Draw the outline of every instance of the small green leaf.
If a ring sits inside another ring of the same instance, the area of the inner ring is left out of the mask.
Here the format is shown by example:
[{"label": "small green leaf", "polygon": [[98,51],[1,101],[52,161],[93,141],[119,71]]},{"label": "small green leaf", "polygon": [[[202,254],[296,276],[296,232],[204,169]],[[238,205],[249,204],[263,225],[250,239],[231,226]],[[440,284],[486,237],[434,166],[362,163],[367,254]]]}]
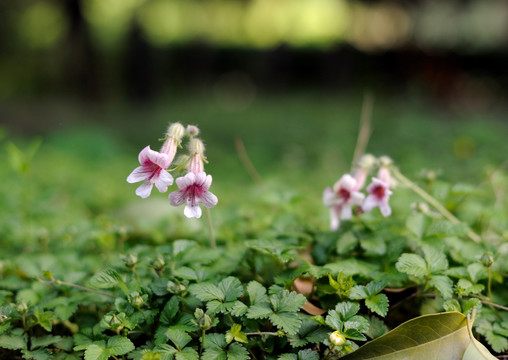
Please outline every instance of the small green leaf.
[{"label": "small green leaf", "polygon": [[468,233],[469,229],[466,225],[462,224],[455,224],[449,221],[445,220],[440,220],[442,221],[437,221],[431,224],[427,229],[426,236],[450,237],[455,236],[460,236],[464,235]]},{"label": "small green leaf", "polygon": [[349,319],[358,313],[360,306],[358,303],[354,302],[341,302],[336,305],[335,310],[338,314],[340,319],[343,321],[345,321]]},{"label": "small green leaf", "polygon": [[34,351],[22,350],[24,360],[25,359],[34,360],[48,360],[53,359],[53,357],[51,353],[46,349],[38,349]]},{"label": "small green leaf", "polygon": [[371,296],[366,299],[365,300],[365,305],[373,312],[383,317],[385,317],[388,311],[388,299],[386,295],[384,294],[376,294],[378,295]]},{"label": "small green leaf", "polygon": [[319,360],[319,354],[314,351],[310,349],[303,349],[305,350],[300,350],[298,353],[298,360]]},{"label": "small green leaf", "polygon": [[218,284],[218,288],[221,290],[224,295],[224,301],[227,302],[234,301],[243,294],[243,287],[241,283],[237,278],[233,277],[227,277]]},{"label": "small green leaf", "polygon": [[343,336],[352,340],[356,340],[363,341],[367,340],[365,336],[358,331],[358,330],[352,328],[350,329],[344,330],[342,333]]},{"label": "small green leaf", "polygon": [[118,355],[122,355],[126,354],[131,351],[135,348],[133,342],[132,344],[131,340],[125,337],[121,336],[113,336],[108,340],[107,345],[107,349],[109,354],[117,356]]},{"label": "small green leaf", "polygon": [[399,258],[396,264],[396,267],[399,272],[406,273],[418,277],[422,277],[428,274],[427,265],[424,259],[420,256],[416,254],[404,253]]},{"label": "small green leaf", "polygon": [[375,339],[383,335],[388,332],[388,329],[384,322],[378,318],[374,316],[371,316],[368,321],[369,323],[368,329],[364,332],[369,338],[374,339]]},{"label": "small green leaf", "polygon": [[279,313],[272,313],[269,317],[270,321],[278,328],[290,335],[296,334],[299,329],[301,324],[301,320],[296,313],[286,312]]},{"label": "small green leaf", "polygon": [[294,312],[299,311],[301,307],[305,304],[306,298],[302,294],[298,294],[295,292],[290,292],[284,289],[281,293],[270,296],[270,301],[275,312]]},{"label": "small green leaf", "polygon": [[268,303],[268,297],[266,294],[267,292],[265,287],[259,283],[255,281],[251,281],[247,286],[247,292],[249,296],[250,302],[251,305],[255,305],[261,303]]},{"label": "small green leaf", "polygon": [[106,349],[96,344],[92,344],[87,347],[87,348],[84,355],[84,359],[87,360],[105,360],[109,359],[110,355]]},{"label": "small green leaf", "polygon": [[444,299],[449,299],[452,297],[453,293],[453,282],[448,276],[444,275],[433,275],[430,280],[430,283],[440,292]]},{"label": "small green leaf", "polygon": [[166,332],[166,336],[174,343],[179,350],[183,349],[192,339],[186,332],[176,327],[170,327]]},{"label": "small green leaf", "polygon": [[48,336],[36,337],[31,337],[31,350],[33,350],[39,347],[44,347],[57,343],[62,340],[62,337],[60,336],[46,335]]},{"label": "small green leaf", "polygon": [[350,251],[355,248],[358,243],[358,240],[352,232],[345,232],[337,241],[337,253],[340,255],[344,254]]},{"label": "small green leaf", "polygon": [[180,301],[178,297],[177,296],[173,296],[166,304],[163,309],[160,316],[160,322],[165,325],[169,325],[178,311],[179,309],[179,305]]},{"label": "small green leaf", "polygon": [[406,228],[418,238],[421,239],[424,232],[425,221],[425,217],[424,215],[420,213],[416,213],[409,216],[406,221]]},{"label": "small green leaf", "polygon": [[242,345],[238,343],[234,343],[229,346],[229,347],[227,351],[227,360],[246,360],[250,359],[249,353],[248,352],[243,345]]},{"label": "small green leaf", "polygon": [[424,253],[425,259],[427,263],[428,269],[428,273],[441,273],[448,269],[448,261],[444,253],[433,247],[429,246],[424,246],[422,249]]},{"label": "small green leaf", "polygon": [[3,348],[11,350],[19,350],[26,349],[27,345],[26,344],[26,339],[24,336],[4,335],[0,335],[0,348]]},{"label": "small green leaf", "polygon": [[201,283],[199,284],[194,284],[189,287],[189,291],[195,296],[202,301],[206,301],[217,300],[222,301],[226,298],[224,292],[215,285],[210,283]]},{"label": "small green leaf", "polygon": [[233,324],[230,330],[226,333],[225,338],[226,336],[226,341],[229,345],[233,340],[237,342],[243,343],[247,343],[247,338],[244,332],[241,331],[242,327],[241,325],[237,324]]},{"label": "small green leaf", "polygon": [[240,317],[246,314],[248,310],[248,309],[247,305],[246,305],[240,301],[236,301],[234,304],[234,305],[231,310],[231,315]]}]

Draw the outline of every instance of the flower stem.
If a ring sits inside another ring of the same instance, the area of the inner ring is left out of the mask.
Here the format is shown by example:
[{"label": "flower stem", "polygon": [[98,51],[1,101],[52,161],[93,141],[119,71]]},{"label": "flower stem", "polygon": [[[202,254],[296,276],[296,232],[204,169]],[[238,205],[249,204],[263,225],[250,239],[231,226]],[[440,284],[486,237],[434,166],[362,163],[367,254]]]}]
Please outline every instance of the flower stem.
[{"label": "flower stem", "polygon": [[237,153],[243,165],[253,180],[259,185],[263,185],[263,181],[249,157],[246,150],[241,138],[237,137],[235,140],[235,145]]},{"label": "flower stem", "polygon": [[211,217],[211,213],[209,208],[205,208],[206,217],[207,219],[207,223],[209,235],[210,246],[212,249],[216,249],[216,244],[212,221]]},{"label": "flower stem", "polygon": [[487,290],[489,299],[492,303],[493,299],[491,290],[492,276],[492,271],[490,265],[488,268],[488,279]]},{"label": "flower stem", "polygon": [[[415,192],[432,206],[447,219],[451,222],[455,224],[461,224],[462,222],[458,219],[441,204],[433,197],[413,182],[406,177],[398,170],[398,169],[394,168],[390,170],[394,176],[402,183],[408,187]],[[466,234],[469,238],[478,243],[482,242],[481,241],[481,237],[473,231],[470,231]]]},{"label": "flower stem", "polygon": [[92,289],[79,285],[59,280],[53,279],[49,281],[44,281],[46,280],[39,279],[39,282],[47,284],[51,284],[62,285],[76,288],[77,289],[94,293],[100,295],[106,296],[112,298],[116,298],[116,297],[110,294],[100,291]]},{"label": "flower stem", "polygon": [[366,92],[363,101],[361,114],[360,118],[359,131],[357,141],[354,152],[353,161],[353,166],[355,166],[361,157],[365,152],[371,133],[371,124],[372,112],[374,100],[374,96],[370,92]]}]

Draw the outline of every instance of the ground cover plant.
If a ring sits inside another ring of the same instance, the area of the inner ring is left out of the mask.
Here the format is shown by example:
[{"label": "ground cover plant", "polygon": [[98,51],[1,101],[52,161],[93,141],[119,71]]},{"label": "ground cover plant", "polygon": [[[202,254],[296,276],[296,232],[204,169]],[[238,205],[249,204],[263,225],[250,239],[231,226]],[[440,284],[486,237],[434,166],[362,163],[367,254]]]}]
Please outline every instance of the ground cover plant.
[{"label": "ground cover plant", "polygon": [[[160,152],[145,147],[137,158],[118,155],[121,148],[106,138],[94,142],[94,150],[103,156],[98,163],[95,156],[80,156],[79,166],[91,170],[77,173],[76,157],[46,148],[37,138],[27,143],[2,138],[7,160],[1,170],[7,185],[2,195],[2,250],[6,249],[0,265],[0,357],[7,359],[334,359],[419,357],[480,359],[501,356],[508,348],[507,294],[503,282],[507,271],[505,173],[504,164],[488,170],[478,183],[451,183],[434,171],[425,170],[413,178],[406,175],[403,167],[386,156],[354,154],[353,168],[344,166],[332,177],[324,174],[309,197],[306,187],[287,186],[286,175],[271,179],[257,173],[240,141],[238,151],[246,168],[253,172],[253,185],[240,184],[233,190],[221,184],[213,170],[218,158],[205,158],[204,138],[208,154],[214,145],[205,132],[173,123],[163,138]],[[120,193],[129,202],[122,202],[115,196]]]}]

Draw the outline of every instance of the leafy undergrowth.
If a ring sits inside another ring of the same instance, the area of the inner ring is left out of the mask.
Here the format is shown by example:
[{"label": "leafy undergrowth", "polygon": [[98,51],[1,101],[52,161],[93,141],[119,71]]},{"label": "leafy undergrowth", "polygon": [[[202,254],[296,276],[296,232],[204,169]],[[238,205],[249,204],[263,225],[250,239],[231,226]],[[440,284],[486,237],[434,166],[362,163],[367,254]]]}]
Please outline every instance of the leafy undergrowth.
[{"label": "leafy undergrowth", "polygon": [[[446,358],[483,359],[492,355],[469,333],[468,325],[493,354],[503,354],[508,348],[507,290],[503,283],[508,270],[507,211],[504,194],[508,186],[508,177],[503,169],[488,172],[482,184],[450,184],[428,171],[417,181],[419,188],[453,214],[452,220],[415,193],[410,183],[398,183],[391,198],[392,216],[384,217],[377,211],[355,215],[351,221],[342,221],[338,231],[326,231],[327,212],[321,202],[321,189],[289,188],[282,178],[265,179],[264,184],[227,189],[217,186],[220,203],[212,212],[218,247],[210,248],[205,220],[186,220],[179,209],[171,209],[165,197],[129,201],[114,196],[126,190],[132,198],[133,187],[116,185],[117,178],[124,182],[133,162],[87,163],[90,173],[78,174],[71,159],[51,153],[39,158],[40,164],[31,163],[30,149],[25,154],[11,144],[9,153],[13,170],[1,169],[8,185],[2,193],[2,249],[6,249],[0,264],[0,359],[134,359],[138,360],[171,359],[262,359],[307,360],[349,358],[398,359],[411,353],[412,358],[431,358],[436,354],[453,354]],[[57,182],[75,196],[71,199],[50,185]],[[47,170],[44,176],[34,177],[38,166]],[[464,315],[476,313],[474,324]]]}]

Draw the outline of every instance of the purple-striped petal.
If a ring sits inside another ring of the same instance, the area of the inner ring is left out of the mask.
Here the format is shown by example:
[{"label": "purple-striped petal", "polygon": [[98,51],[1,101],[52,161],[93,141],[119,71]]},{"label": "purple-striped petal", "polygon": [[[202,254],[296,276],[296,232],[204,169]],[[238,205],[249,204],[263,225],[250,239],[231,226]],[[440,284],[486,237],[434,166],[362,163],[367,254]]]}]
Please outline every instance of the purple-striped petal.
[{"label": "purple-striped petal", "polygon": [[217,205],[218,201],[218,200],[217,196],[212,193],[208,191],[207,191],[199,197],[199,202],[201,203],[206,207],[211,208]]},{"label": "purple-striped petal", "polygon": [[185,192],[182,190],[178,190],[180,191],[174,191],[169,194],[169,200],[171,205],[176,207],[182,205],[186,200]]},{"label": "purple-striped petal", "polygon": [[127,182],[131,183],[135,183],[137,182],[146,180],[149,177],[150,173],[145,167],[141,166],[135,168],[127,178]]},{"label": "purple-striped petal", "polygon": [[153,184],[149,182],[145,182],[139,186],[136,190],[136,195],[140,196],[142,198],[146,198],[150,196],[153,185]]}]

